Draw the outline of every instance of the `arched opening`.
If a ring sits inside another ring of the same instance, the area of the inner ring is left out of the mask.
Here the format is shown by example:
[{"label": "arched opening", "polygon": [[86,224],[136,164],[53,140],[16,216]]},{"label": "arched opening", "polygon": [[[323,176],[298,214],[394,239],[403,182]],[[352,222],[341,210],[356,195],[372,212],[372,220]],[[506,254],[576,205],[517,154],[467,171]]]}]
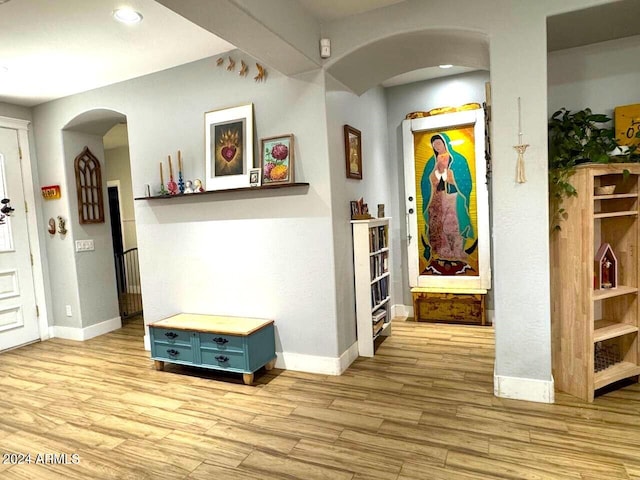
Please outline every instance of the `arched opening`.
[{"label": "arched opening", "polygon": [[[115,318],[125,320],[142,314],[142,302],[138,263],[128,138],[126,117],[123,113],[102,109],[94,109],[79,115],[66,124],[62,132],[64,156],[69,195],[69,226],[74,245],[78,286],[77,305],[70,308],[71,312],[77,311],[83,328]],[[88,152],[98,161],[102,172],[99,188],[104,206],[104,218],[89,222],[80,220],[84,192],[76,193],[79,178],[74,167],[74,161],[81,152]]]},{"label": "arched opening", "polygon": [[[395,316],[414,315],[408,268],[408,247],[415,243],[415,233],[411,239],[407,224],[410,207],[405,194],[405,172],[402,124],[408,113],[471,103],[486,104],[489,79],[489,41],[485,34],[473,31],[450,29],[439,29],[398,34],[364,45],[337,59],[333,59],[327,67],[327,106],[329,125],[347,124],[362,131],[363,165],[363,182],[337,179],[341,172],[336,173],[335,182],[342,187],[342,194],[337,196],[336,203],[364,198],[372,212],[376,203],[386,203],[387,216],[391,217],[392,240],[396,248],[392,248],[392,301],[400,309],[393,312]],[[343,219],[338,219],[334,225],[336,232],[343,231],[344,237],[337,236],[335,241],[337,272],[350,255],[349,229],[338,225]],[[342,168],[343,152],[336,150],[332,153],[337,159],[331,164],[334,170]],[[492,301],[490,289],[483,305],[490,322]],[[437,67],[442,64],[451,64],[460,68],[454,75]],[[483,175],[475,179],[479,186],[490,185],[490,178]],[[490,244],[490,219],[484,218],[486,240]],[[330,144],[340,144],[339,132],[334,132]],[[482,152],[475,161],[487,166]],[[345,305],[344,316],[349,317],[348,302],[343,298]],[[347,292],[352,287],[345,282],[341,287]],[[484,144],[486,138],[475,138],[476,143]],[[491,201],[490,197],[484,200],[489,210]],[[488,332],[487,336],[493,343],[493,334]]]}]

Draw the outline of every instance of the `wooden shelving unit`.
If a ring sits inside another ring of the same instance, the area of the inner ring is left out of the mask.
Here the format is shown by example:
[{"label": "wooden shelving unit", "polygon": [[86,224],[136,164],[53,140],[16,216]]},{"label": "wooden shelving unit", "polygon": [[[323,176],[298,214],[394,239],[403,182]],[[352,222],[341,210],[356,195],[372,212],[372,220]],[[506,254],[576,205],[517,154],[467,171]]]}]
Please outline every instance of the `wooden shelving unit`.
[{"label": "wooden shelving unit", "polygon": [[357,330],[359,356],[373,356],[375,349],[375,340],[381,336],[387,336],[391,334],[391,319],[389,290],[390,286],[390,275],[389,260],[390,256],[389,241],[389,218],[358,220],[352,220],[354,252],[354,266]]},{"label": "wooden shelving unit", "polygon": [[179,198],[201,198],[202,196],[215,195],[232,192],[257,192],[278,189],[285,189],[295,187],[308,187],[310,183],[302,182],[295,182],[297,183],[281,184],[273,184],[254,187],[247,187],[210,191],[206,191],[198,193],[170,195],[158,195],[147,197],[138,197],[134,200],[173,200]]},{"label": "wooden shelving unit", "polygon": [[[639,204],[638,200],[640,165],[636,164],[581,165],[569,180],[579,193],[563,202],[568,217],[561,223],[561,230],[551,233],[551,304],[553,369],[556,388],[589,402],[593,401],[596,391],[620,380],[640,376],[640,360],[638,339],[640,311],[638,292],[640,278],[638,252],[640,240]],[[596,288],[596,275],[600,266],[595,263],[595,254],[602,243],[609,243],[617,259],[617,285],[613,288]],[[595,186],[617,185],[612,195],[594,195]]]}]

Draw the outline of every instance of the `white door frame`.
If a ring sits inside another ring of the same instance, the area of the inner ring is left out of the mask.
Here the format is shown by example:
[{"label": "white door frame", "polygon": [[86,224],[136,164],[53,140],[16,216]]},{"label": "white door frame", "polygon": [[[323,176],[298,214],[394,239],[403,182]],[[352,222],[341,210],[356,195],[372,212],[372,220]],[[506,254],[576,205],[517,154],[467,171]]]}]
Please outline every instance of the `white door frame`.
[{"label": "white door frame", "polygon": [[46,302],[42,252],[40,247],[39,236],[40,231],[36,211],[36,194],[33,183],[33,179],[28,132],[30,121],[0,116],[0,127],[17,130],[18,144],[21,154],[20,162],[25,201],[27,202],[27,218],[29,245],[33,260],[32,270],[36,303],[39,311],[38,324],[41,341],[49,339],[48,312]]}]

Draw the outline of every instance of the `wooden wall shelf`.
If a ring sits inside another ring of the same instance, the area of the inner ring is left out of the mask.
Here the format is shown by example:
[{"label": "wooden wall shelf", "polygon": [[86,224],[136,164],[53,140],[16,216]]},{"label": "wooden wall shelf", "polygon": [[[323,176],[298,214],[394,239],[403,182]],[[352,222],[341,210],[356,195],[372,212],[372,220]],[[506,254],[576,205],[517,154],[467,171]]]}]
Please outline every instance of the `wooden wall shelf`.
[{"label": "wooden wall shelf", "polygon": [[265,185],[257,187],[246,187],[211,191],[189,194],[165,195],[159,195],[148,197],[138,197],[134,200],[170,200],[178,198],[198,198],[207,195],[235,192],[240,192],[261,191],[297,187],[308,187],[310,183],[302,182],[295,182],[297,183],[281,184]]}]

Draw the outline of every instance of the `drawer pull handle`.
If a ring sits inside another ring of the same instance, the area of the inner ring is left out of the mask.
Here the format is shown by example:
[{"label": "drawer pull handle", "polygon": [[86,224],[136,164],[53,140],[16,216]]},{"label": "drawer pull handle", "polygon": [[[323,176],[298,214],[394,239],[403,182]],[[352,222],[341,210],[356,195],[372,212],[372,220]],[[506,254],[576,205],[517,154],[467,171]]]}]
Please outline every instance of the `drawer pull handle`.
[{"label": "drawer pull handle", "polygon": [[213,338],[213,342],[217,343],[219,345],[223,345],[227,343],[228,343],[229,340],[225,338],[221,337],[215,337],[217,338]]},{"label": "drawer pull handle", "polygon": [[226,356],[221,355],[214,357],[217,361],[222,362],[220,363],[228,362],[229,358]]},{"label": "drawer pull handle", "polygon": [[178,356],[180,352],[174,349],[168,349],[167,352],[168,355],[173,357]]},{"label": "drawer pull handle", "polygon": [[176,339],[174,338],[178,337],[178,334],[174,332],[167,332],[166,331],[165,336],[171,339]]}]

